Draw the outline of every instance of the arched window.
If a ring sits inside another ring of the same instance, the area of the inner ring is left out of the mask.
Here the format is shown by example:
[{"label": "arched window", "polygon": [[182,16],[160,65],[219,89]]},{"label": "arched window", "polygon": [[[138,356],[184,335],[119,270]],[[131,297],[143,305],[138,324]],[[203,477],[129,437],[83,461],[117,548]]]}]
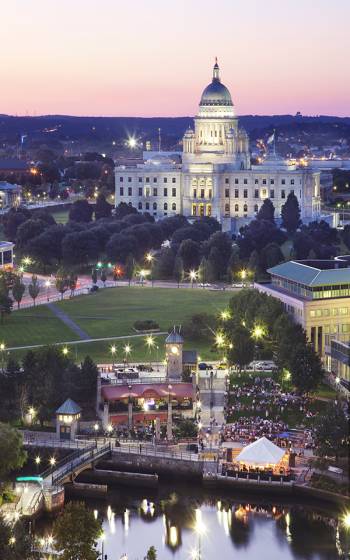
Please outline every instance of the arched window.
[{"label": "arched window", "polygon": [[164,205],[164,210],[168,210],[168,203],[165,202]]},{"label": "arched window", "polygon": [[230,205],[229,204],[225,204],[225,212],[228,213],[230,212]]},{"label": "arched window", "polygon": [[244,204],[244,206],[243,211],[246,212],[248,211],[248,207],[247,204]]},{"label": "arched window", "polygon": [[153,210],[157,210],[157,204],[155,201],[153,204]]},{"label": "arched window", "polygon": [[258,205],[256,205],[258,204],[254,205],[254,212],[256,212],[257,214],[258,210]]},{"label": "arched window", "polygon": [[142,202],[139,202],[138,205],[138,209],[141,210],[142,210]]},{"label": "arched window", "polygon": [[172,203],[172,209],[173,211],[176,210],[176,203]]},{"label": "arched window", "polygon": [[238,212],[239,210],[239,205],[237,204],[235,204],[235,212]]}]

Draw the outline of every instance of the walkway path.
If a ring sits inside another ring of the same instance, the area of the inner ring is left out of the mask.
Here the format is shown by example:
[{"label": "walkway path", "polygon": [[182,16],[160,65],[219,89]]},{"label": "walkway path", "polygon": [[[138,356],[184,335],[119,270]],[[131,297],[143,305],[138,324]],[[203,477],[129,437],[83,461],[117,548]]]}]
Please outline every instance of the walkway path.
[{"label": "walkway path", "polygon": [[92,338],[65,313],[53,303],[50,303],[46,305],[54,314],[58,318],[70,328],[73,332],[79,336],[81,340],[89,340]]}]

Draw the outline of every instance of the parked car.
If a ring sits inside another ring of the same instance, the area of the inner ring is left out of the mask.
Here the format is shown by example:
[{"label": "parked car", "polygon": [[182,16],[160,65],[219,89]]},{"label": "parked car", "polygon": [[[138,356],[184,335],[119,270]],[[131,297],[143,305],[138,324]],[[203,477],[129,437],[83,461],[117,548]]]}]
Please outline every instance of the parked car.
[{"label": "parked car", "polygon": [[203,362],[200,362],[198,365],[198,369],[201,370],[205,370],[210,369],[210,366],[207,366],[209,365]]}]

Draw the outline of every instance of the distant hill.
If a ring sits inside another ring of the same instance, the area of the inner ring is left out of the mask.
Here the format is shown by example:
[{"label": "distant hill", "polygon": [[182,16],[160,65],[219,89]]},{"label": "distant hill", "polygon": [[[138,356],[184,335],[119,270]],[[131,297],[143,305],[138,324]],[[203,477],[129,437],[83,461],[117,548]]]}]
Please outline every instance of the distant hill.
[{"label": "distant hill", "polygon": [[[159,128],[161,128],[164,145],[175,145],[183,135],[188,126],[193,125],[193,117],[157,117],[151,118],[129,117],[82,117],[59,115],[47,115],[35,117],[0,115],[0,140],[12,143],[18,142],[21,135],[27,135],[26,142],[37,141],[45,143],[77,141],[95,144],[116,140],[117,145],[128,136],[136,134],[143,140],[149,139],[154,141],[157,137]],[[310,131],[315,125],[315,132],[320,129],[327,130],[328,126],[344,128],[345,137],[349,135],[350,117],[323,116],[263,115],[243,115],[239,117],[240,123],[250,134],[252,138],[273,128],[286,131],[290,126],[293,130],[306,128]]]}]

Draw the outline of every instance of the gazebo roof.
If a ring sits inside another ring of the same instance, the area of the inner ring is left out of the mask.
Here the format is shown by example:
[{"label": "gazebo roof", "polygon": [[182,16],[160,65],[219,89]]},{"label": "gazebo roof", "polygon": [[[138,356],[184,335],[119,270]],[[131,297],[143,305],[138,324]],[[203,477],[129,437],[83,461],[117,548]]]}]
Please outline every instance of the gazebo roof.
[{"label": "gazebo roof", "polygon": [[183,338],[176,329],[175,326],[173,330],[166,339],[166,344],[183,344],[184,340]]},{"label": "gazebo roof", "polygon": [[254,465],[274,465],[280,462],[286,451],[280,448],[265,437],[259,439],[243,448],[241,452],[236,456],[236,461]]},{"label": "gazebo roof", "polygon": [[79,405],[72,400],[72,399],[68,398],[56,411],[56,414],[67,415],[75,415],[80,413],[81,409]]}]

